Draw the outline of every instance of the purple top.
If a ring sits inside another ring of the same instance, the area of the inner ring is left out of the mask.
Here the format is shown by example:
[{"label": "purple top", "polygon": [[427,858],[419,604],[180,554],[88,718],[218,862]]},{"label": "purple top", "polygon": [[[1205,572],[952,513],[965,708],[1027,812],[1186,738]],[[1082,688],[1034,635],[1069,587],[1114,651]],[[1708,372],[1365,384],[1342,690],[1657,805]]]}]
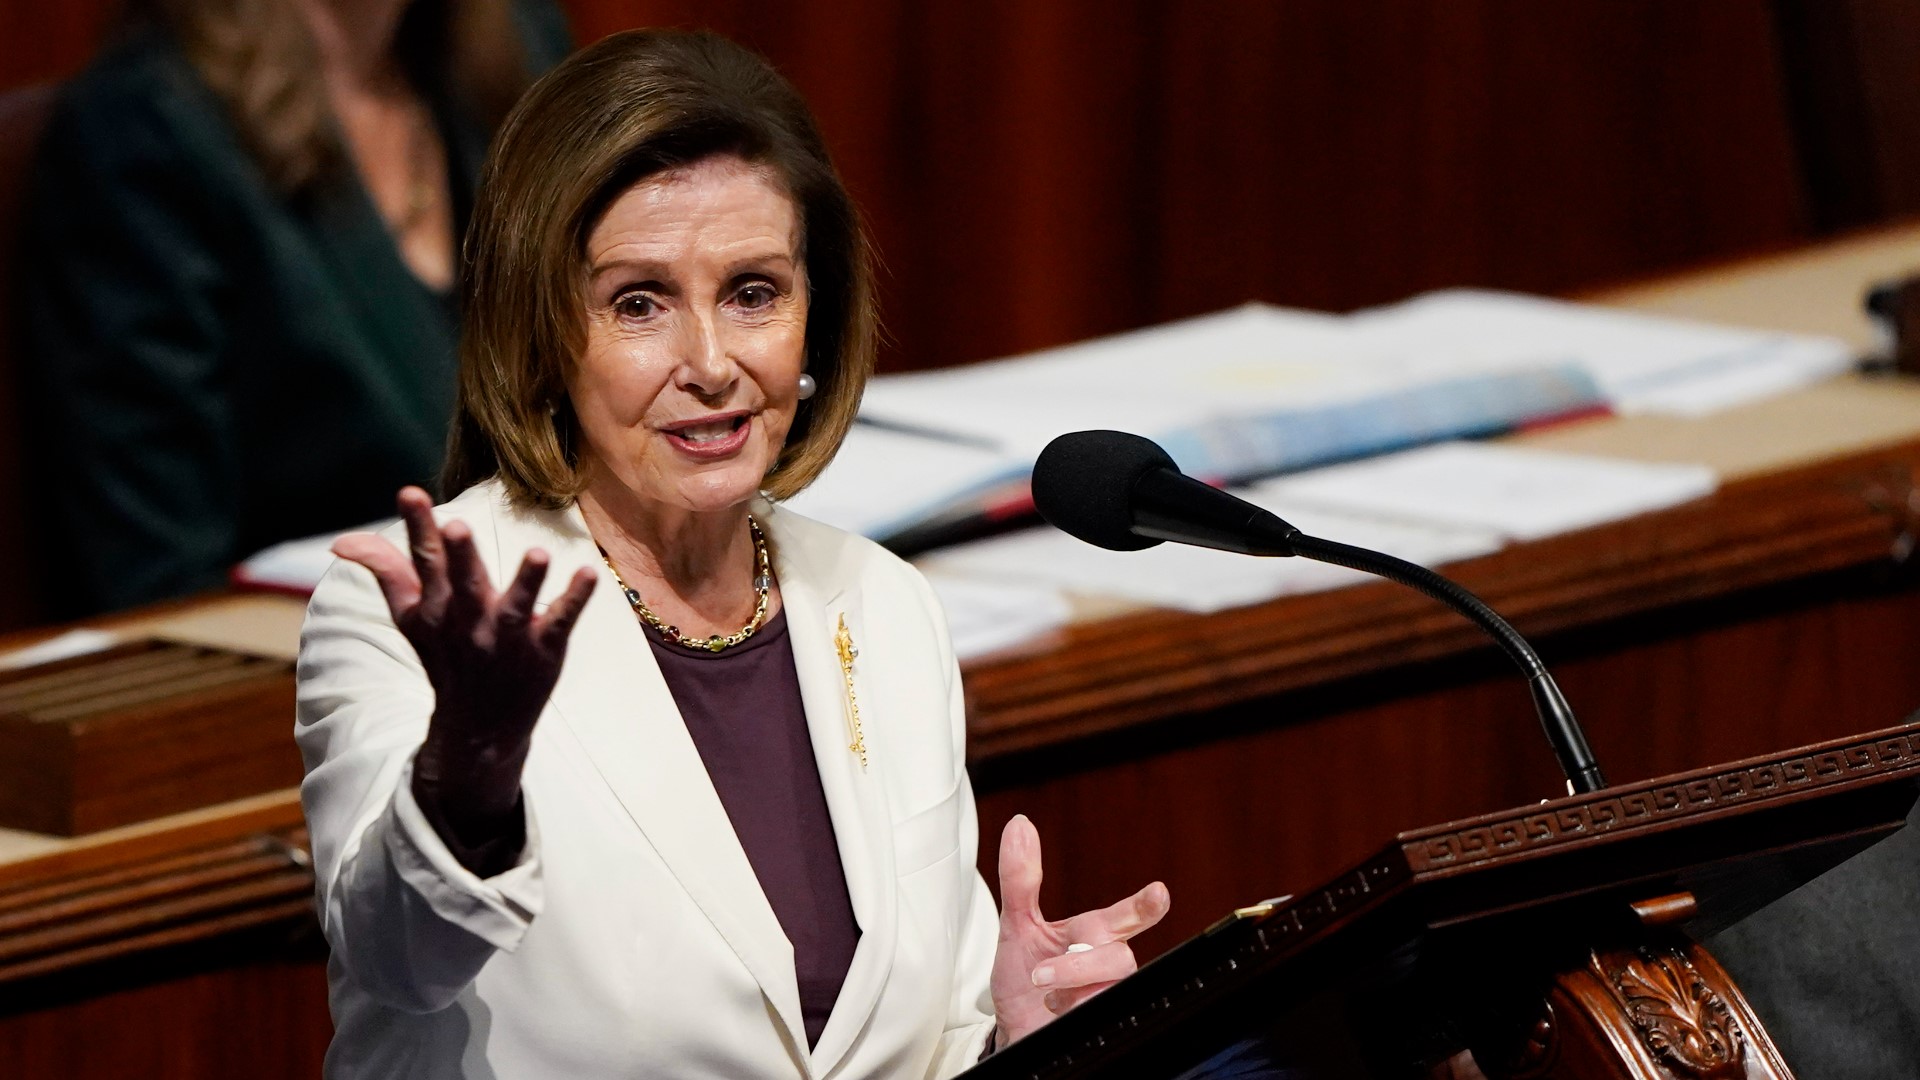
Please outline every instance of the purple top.
[{"label": "purple top", "polygon": [[859,935],[805,717],[784,609],[749,640],[717,654],[672,644],[648,627],[647,636],[660,669],[760,885],[792,947],[808,1046],[816,1044],[850,967]]}]

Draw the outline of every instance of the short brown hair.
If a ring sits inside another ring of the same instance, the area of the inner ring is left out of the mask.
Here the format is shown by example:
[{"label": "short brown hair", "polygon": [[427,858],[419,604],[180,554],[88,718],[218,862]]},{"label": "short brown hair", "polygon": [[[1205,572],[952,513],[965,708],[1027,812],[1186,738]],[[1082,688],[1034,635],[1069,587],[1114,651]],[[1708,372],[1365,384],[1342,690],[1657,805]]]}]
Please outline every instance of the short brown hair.
[{"label": "short brown hair", "polygon": [[717,155],[734,155],[768,170],[795,204],[810,300],[805,342],[807,369],[819,390],[800,408],[784,450],[763,484],[776,499],[790,497],[816,478],[832,458],[853,421],[873,362],[876,332],[870,255],[859,217],[832,165],[812,115],[795,89],[755,53],[711,33],[641,30],[616,34],[576,54],[536,83],[506,120],[489,157],[463,253],[464,310],[457,405],[442,482],[444,496],[498,475],[516,501],[557,509],[573,500],[584,484],[574,447],[577,434],[563,379],[585,342],[585,240],[610,204],[633,185],[662,172]]}]

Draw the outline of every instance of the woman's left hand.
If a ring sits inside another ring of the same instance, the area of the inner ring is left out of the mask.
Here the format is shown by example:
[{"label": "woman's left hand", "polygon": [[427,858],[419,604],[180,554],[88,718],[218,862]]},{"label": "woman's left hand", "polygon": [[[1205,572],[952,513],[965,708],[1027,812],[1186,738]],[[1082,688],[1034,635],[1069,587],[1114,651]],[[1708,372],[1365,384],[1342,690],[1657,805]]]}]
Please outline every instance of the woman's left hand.
[{"label": "woman's left hand", "polygon": [[[1024,815],[1016,815],[1003,830],[998,859],[1002,902],[998,946],[990,983],[997,1023],[996,1048],[1006,1047],[1136,970],[1137,963],[1127,940],[1158,923],[1170,907],[1168,889],[1158,881],[1110,907],[1058,921],[1045,920],[1038,906],[1042,872],[1038,831]],[[1090,946],[1070,952],[1069,945]]]}]

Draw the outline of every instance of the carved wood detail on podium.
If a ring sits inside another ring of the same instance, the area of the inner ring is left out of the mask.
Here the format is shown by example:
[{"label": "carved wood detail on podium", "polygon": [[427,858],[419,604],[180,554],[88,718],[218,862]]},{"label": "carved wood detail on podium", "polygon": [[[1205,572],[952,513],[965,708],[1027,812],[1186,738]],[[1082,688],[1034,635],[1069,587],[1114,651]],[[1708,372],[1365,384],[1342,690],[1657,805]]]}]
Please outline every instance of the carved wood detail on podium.
[{"label": "carved wood detail on podium", "polygon": [[1645,1048],[1663,1065],[1685,1076],[1733,1080],[1746,1074],[1743,1065],[1745,1038],[1724,998],[1714,992],[1694,965],[1677,949],[1641,948],[1605,959],[1608,980]]},{"label": "carved wood detail on podium", "polygon": [[1544,996],[1533,1005],[1539,1020],[1507,1028],[1521,1035],[1475,1048],[1475,1061],[1489,1080],[1792,1080],[1792,1073],[1725,971],[1699,946],[1677,935],[1633,946],[1589,950],[1580,965],[1553,975]]}]

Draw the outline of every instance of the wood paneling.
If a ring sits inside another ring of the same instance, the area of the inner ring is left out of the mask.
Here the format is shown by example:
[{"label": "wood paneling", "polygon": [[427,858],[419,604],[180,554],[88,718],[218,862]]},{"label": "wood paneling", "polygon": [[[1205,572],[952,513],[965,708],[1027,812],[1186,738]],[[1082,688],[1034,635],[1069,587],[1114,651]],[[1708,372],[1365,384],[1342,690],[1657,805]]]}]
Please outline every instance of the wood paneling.
[{"label": "wood paneling", "polygon": [[571,0],[582,40],[631,25],[710,25],[766,52],[814,102],[856,195],[868,212],[888,267],[883,308],[894,337],[887,364],[912,368],[986,358],[1225,307],[1249,299],[1339,310],[1463,282],[1554,292],[1802,237],[1800,194],[1768,10],[1763,5],[1584,2],[1549,5],[1458,3],[1020,2],[836,5],[831,19],[734,0],[707,3]]},{"label": "wood paneling", "polygon": [[1789,94],[1790,112],[1815,226],[1824,229],[1854,227],[1920,212],[1920,64],[1920,5],[1907,0],[1772,0]]},{"label": "wood paneling", "polygon": [[175,964],[192,972],[91,996],[62,996],[29,1011],[0,1015],[0,1076],[33,1080],[60,1078],[140,1078],[144,1080],[257,1080],[318,1077],[330,1032],[324,966],[320,960],[249,960],[223,956],[232,966],[194,971],[194,961],[172,958]]},{"label": "wood paneling", "polygon": [[95,975],[100,965],[172,950],[197,950],[239,936],[291,939],[316,932],[312,916],[314,887],[304,827],[291,827],[140,859],[131,859],[87,873],[36,878],[10,888],[0,887],[0,1001],[28,1000],[21,985],[56,977]]},{"label": "wood paneling", "polygon": [[[1773,21],[1766,4],[1591,0],[1562,3],[1199,0],[1178,6],[1135,0],[935,2],[867,0],[807,7],[734,0],[563,0],[582,41],[639,25],[709,26],[766,52],[811,99],[886,260],[882,305],[891,334],[883,363],[902,369],[1000,356],[1256,300],[1340,310],[1446,285],[1470,283],[1555,292],[1794,241],[1805,234],[1801,189]],[[112,0],[52,4],[0,0],[0,86],[65,75],[84,61]]]},{"label": "wood paneling", "polygon": [[0,90],[66,78],[81,69],[109,29],[122,5],[120,0],[0,0]]}]

